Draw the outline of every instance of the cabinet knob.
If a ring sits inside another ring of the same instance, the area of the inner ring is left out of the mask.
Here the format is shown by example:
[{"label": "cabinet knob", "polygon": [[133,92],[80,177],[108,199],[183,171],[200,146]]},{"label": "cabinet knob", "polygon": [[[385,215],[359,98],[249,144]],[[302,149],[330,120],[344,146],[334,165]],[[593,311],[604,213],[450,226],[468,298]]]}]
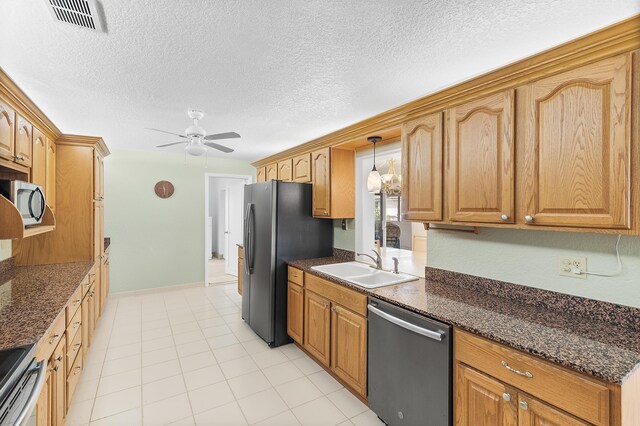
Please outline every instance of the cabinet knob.
[{"label": "cabinet knob", "polygon": [[511,399],[511,395],[508,393],[503,393],[502,396],[504,401],[509,402]]},{"label": "cabinet knob", "polygon": [[60,336],[61,335],[56,334],[52,336],[49,341],[49,344],[53,344]]},{"label": "cabinet knob", "polygon": [[62,362],[63,357],[64,356],[60,355],[56,358],[56,361],[60,362],[61,360]]},{"label": "cabinet knob", "polygon": [[525,401],[520,401],[519,403],[519,407],[524,410],[527,410],[528,408],[528,403]]},{"label": "cabinet knob", "polygon": [[525,221],[528,223],[532,223],[534,220],[533,216],[531,215],[526,215],[525,217]]},{"label": "cabinet knob", "polygon": [[329,307],[329,305],[326,301],[325,303],[324,301],[323,306],[325,309]]},{"label": "cabinet knob", "polygon": [[501,220],[503,221],[507,221],[509,218],[510,217],[506,214],[502,214],[501,216]]}]

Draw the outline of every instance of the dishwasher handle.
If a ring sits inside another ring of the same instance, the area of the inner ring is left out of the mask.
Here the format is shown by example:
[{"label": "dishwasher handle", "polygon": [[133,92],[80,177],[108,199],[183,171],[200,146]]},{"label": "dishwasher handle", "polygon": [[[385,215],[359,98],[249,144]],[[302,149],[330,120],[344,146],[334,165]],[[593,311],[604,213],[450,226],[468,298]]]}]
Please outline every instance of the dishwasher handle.
[{"label": "dishwasher handle", "polygon": [[367,309],[372,313],[398,326],[406,329],[413,332],[424,336],[437,341],[442,341],[447,334],[443,331],[435,331],[420,327],[401,319],[391,315],[375,307],[371,304],[367,304]]}]

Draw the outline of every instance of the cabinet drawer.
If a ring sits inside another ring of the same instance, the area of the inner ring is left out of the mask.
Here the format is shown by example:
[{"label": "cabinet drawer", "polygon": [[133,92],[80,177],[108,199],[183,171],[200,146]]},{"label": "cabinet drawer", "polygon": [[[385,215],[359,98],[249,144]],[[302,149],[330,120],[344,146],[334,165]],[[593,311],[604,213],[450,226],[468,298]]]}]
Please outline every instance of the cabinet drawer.
[{"label": "cabinet drawer", "polygon": [[457,360],[481,371],[578,417],[597,425],[609,425],[610,398],[609,389],[601,383],[547,362],[457,329],[454,335],[454,355]]},{"label": "cabinet drawer", "polygon": [[72,341],[67,344],[67,361],[66,365],[67,367],[66,375],[68,376],[71,372],[73,367],[74,362],[78,354],[82,352],[81,348],[82,342],[82,333],[76,333]]},{"label": "cabinet drawer", "polygon": [[72,319],[78,311],[82,301],[82,286],[78,286],[78,287],[71,297],[66,307],[66,327],[71,323]]},{"label": "cabinet drawer", "polygon": [[67,346],[70,346],[71,342],[75,339],[76,335],[81,328],[82,320],[82,314],[81,309],[77,309],[74,315],[71,319],[67,326],[66,331]]},{"label": "cabinet drawer", "polygon": [[59,341],[64,337],[66,323],[64,309],[58,316],[41,340],[38,347],[36,355],[36,360],[46,360],[50,358]]},{"label": "cabinet drawer", "polygon": [[82,296],[84,297],[87,293],[92,283],[91,276],[93,272],[92,270],[83,280],[80,287],[82,288]]},{"label": "cabinet drawer", "polygon": [[305,276],[305,289],[309,290],[324,296],[332,301],[357,313],[366,317],[366,312],[367,298],[365,295],[313,275],[308,273]]},{"label": "cabinet drawer", "polygon": [[67,387],[67,408],[72,400],[77,386],[80,379],[83,366],[83,355],[82,351],[78,351],[77,356],[73,364],[69,370],[66,383]]},{"label": "cabinet drawer", "polygon": [[290,281],[301,286],[305,285],[304,284],[303,273],[304,272],[296,268],[289,266],[288,269],[288,281]]}]

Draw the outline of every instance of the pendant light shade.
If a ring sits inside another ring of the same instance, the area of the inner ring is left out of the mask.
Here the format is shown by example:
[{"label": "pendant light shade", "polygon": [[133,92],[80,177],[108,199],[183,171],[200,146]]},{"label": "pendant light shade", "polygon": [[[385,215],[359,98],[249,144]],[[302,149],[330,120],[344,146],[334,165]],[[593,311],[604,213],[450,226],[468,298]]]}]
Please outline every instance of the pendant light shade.
[{"label": "pendant light shade", "polygon": [[375,150],[376,143],[380,141],[382,137],[376,136],[372,136],[367,139],[373,144],[374,152],[373,167],[367,178],[367,189],[369,193],[380,193],[382,186],[382,179],[380,173],[377,171],[375,163],[376,159]]}]

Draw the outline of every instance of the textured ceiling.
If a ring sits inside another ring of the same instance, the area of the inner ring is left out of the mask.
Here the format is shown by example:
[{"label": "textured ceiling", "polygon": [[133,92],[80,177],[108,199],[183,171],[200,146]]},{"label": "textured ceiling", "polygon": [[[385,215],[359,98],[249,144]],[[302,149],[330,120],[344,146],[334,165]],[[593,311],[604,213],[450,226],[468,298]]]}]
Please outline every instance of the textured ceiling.
[{"label": "textured ceiling", "polygon": [[[200,124],[210,132],[238,131],[243,138],[227,142],[237,152],[229,156],[254,160],[299,144],[434,91],[629,17],[640,12],[640,0],[469,0],[465,1],[407,0],[302,0],[222,1],[188,0],[101,0],[108,33],[96,33],[52,21],[43,0],[0,0],[0,66],[25,90],[63,132],[103,136],[110,148],[151,150],[155,144],[174,142],[174,137],[145,131],[142,127],[156,127],[181,133],[188,124],[186,108],[199,108],[209,113]],[[168,149],[181,153],[181,146]]]}]

